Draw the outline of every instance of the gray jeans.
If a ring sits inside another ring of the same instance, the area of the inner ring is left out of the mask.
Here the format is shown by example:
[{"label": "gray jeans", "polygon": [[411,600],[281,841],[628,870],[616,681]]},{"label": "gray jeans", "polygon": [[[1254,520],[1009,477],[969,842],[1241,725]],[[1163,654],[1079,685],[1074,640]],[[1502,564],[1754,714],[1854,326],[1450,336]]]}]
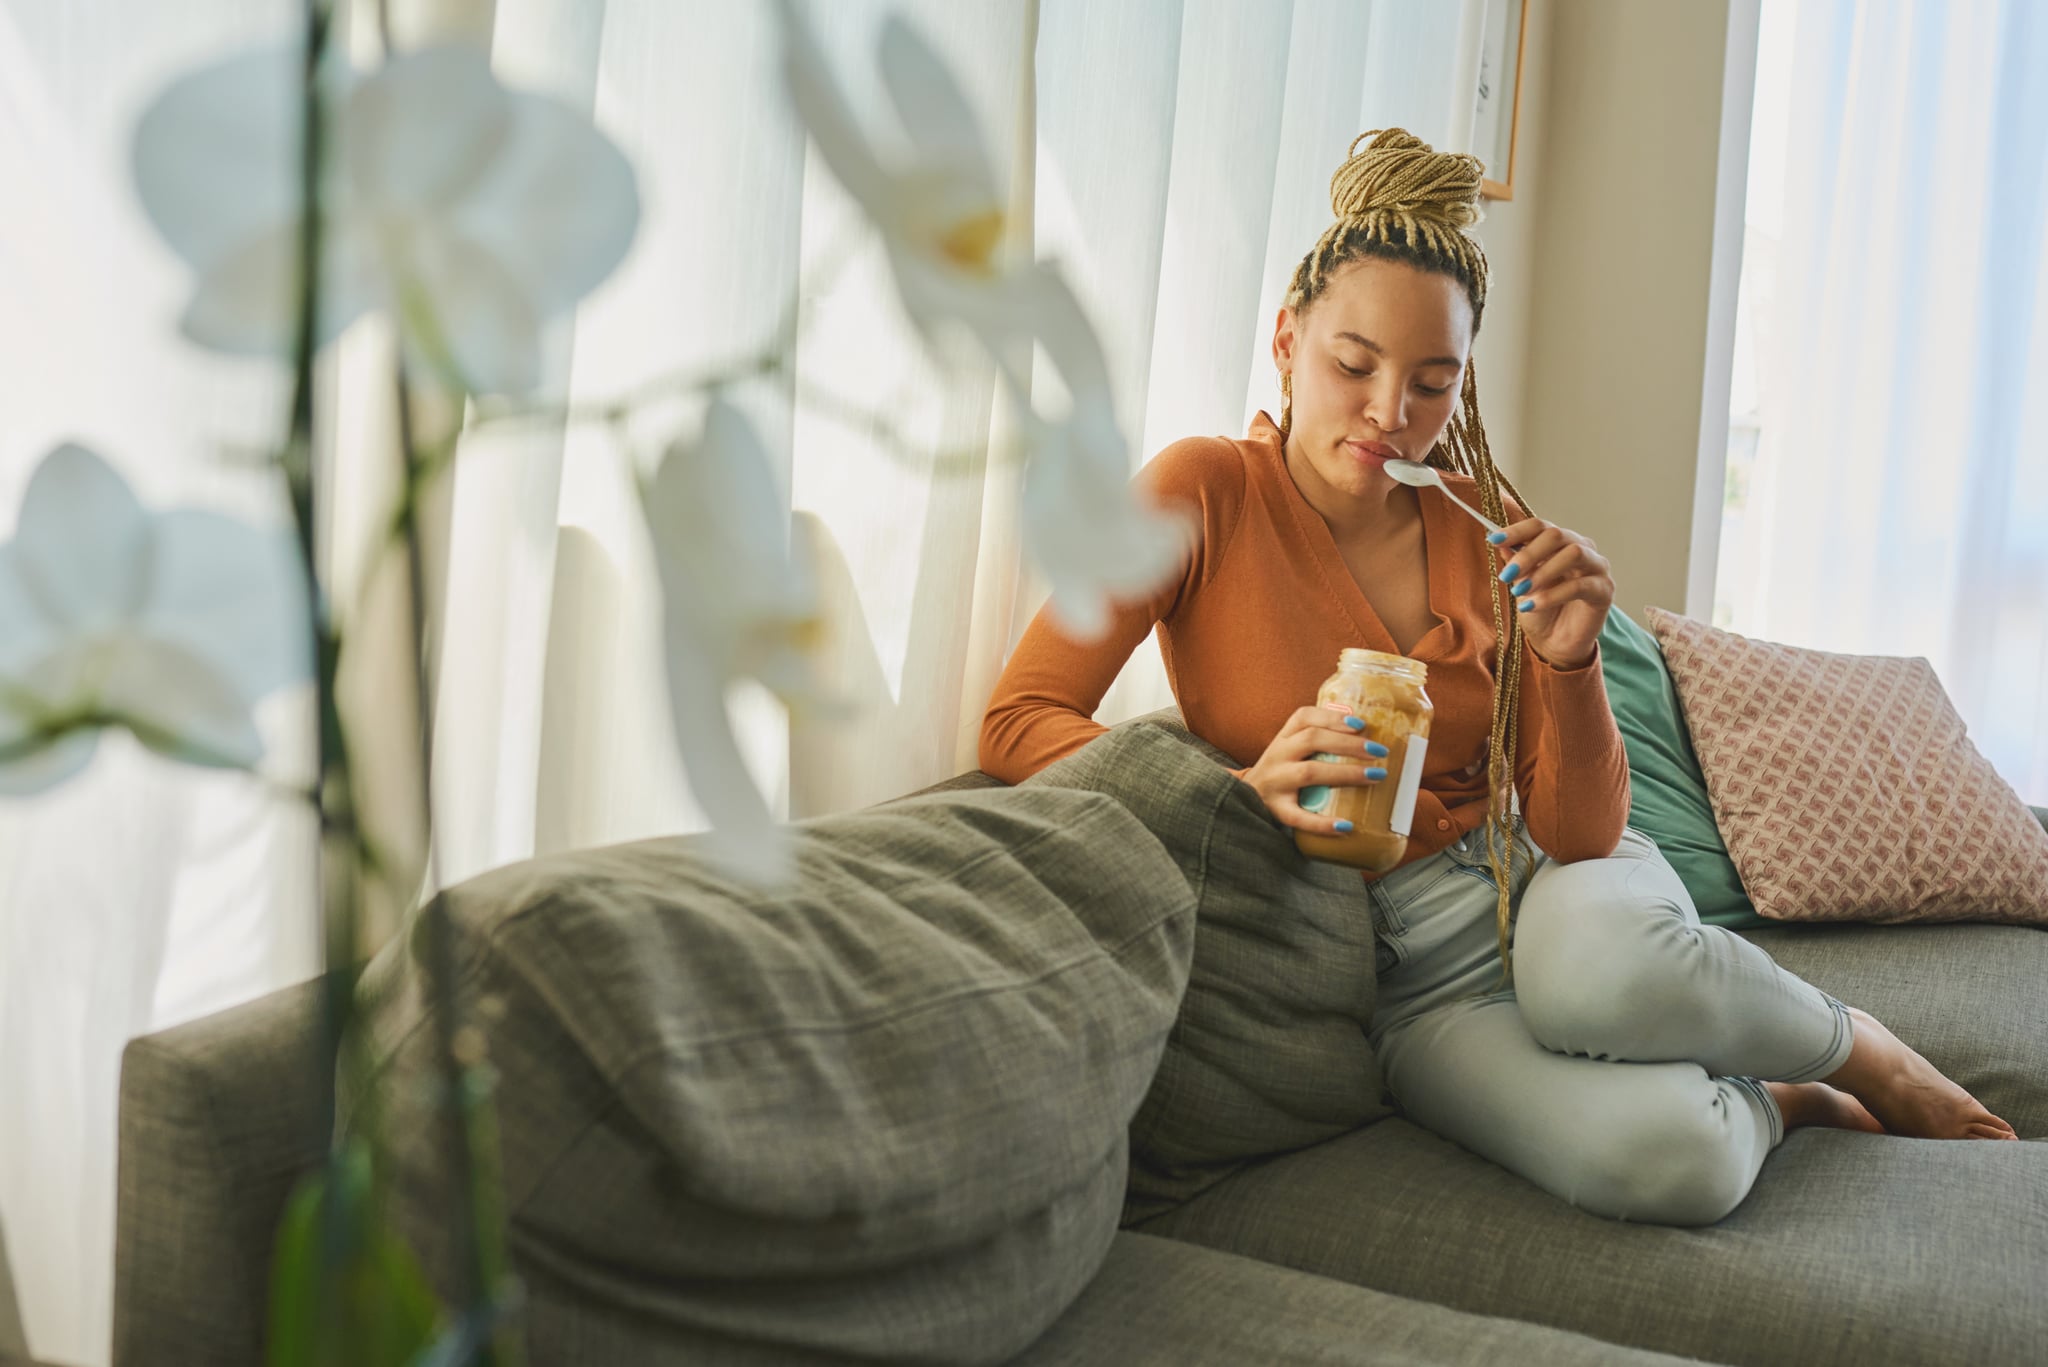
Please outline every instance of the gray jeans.
[{"label": "gray jeans", "polygon": [[1783,1117],[1760,1080],[1799,1082],[1825,1077],[1847,1061],[1852,1026],[1844,1004],[1776,964],[1763,950],[1729,930],[1702,924],[1685,889],[1652,841],[1631,828],[1610,858],[1566,864],[1517,856],[1511,878],[1515,986],[1499,991],[1495,882],[1485,856],[1483,831],[1369,884],[1379,959],[1377,1003],[1369,1032],[1389,1089],[1407,1118],[1583,1209],[1612,1218],[1671,1225],[1713,1224],[1741,1203],[1783,1132]]}]

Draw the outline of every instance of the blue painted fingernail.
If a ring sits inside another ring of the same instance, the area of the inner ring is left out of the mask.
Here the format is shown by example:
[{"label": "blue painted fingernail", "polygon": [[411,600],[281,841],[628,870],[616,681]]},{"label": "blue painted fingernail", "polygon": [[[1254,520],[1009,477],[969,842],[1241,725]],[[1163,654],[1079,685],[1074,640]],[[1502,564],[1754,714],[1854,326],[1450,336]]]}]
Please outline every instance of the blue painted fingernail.
[{"label": "blue painted fingernail", "polygon": [[1387,770],[1380,767],[1374,766],[1365,768],[1365,776],[1370,780],[1384,780],[1387,776]]},{"label": "blue painted fingernail", "polygon": [[1361,718],[1351,715],[1347,715],[1343,720],[1344,725],[1355,731],[1362,731],[1365,725]]},{"label": "blue painted fingernail", "polygon": [[1487,538],[1489,542],[1495,545],[1505,544],[1506,536],[1505,532],[1498,532],[1490,533]]},{"label": "blue painted fingernail", "polygon": [[1533,580],[1525,579],[1514,584],[1511,590],[1512,594],[1518,597],[1530,591],[1533,587]]},{"label": "blue painted fingernail", "polygon": [[1505,583],[1512,582],[1521,572],[1521,566],[1511,561],[1499,574],[1499,579]]},{"label": "blue painted fingernail", "polygon": [[1366,752],[1371,756],[1382,758],[1388,757],[1390,752],[1386,746],[1374,741],[1366,741],[1365,746]]},{"label": "blue painted fingernail", "polygon": [[1339,819],[1335,824],[1335,829],[1338,834],[1349,834],[1355,829],[1354,825],[1351,821]]},{"label": "blue painted fingernail", "polygon": [[1518,605],[1517,611],[1521,612],[1528,612],[1535,606],[1534,599],[1523,599]]}]

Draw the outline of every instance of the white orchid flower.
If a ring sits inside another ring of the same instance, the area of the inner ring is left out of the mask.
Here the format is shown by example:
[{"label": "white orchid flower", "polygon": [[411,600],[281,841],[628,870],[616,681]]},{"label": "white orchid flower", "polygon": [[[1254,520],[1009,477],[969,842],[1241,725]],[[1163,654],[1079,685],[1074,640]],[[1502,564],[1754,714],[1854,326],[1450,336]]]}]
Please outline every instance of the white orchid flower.
[{"label": "white orchid flower", "polygon": [[1011,317],[1038,339],[1053,360],[1069,393],[1068,412],[1056,421],[1043,418],[1030,408],[1029,376],[1006,364],[998,367],[1024,416],[1028,455],[1021,509],[1025,550],[1048,578],[1052,611],[1068,634],[1084,641],[1099,638],[1109,627],[1108,601],[1147,596],[1179,570],[1199,530],[1191,517],[1150,504],[1131,482],[1130,443],[1117,420],[1112,386],[1102,348],[1069,286],[1048,266],[1020,274]]},{"label": "white orchid flower", "polygon": [[[1108,627],[1107,599],[1144,595],[1174,573],[1187,549],[1186,522],[1143,504],[1130,487],[1129,443],[1116,419],[1109,376],[1099,340],[1065,279],[1048,263],[1006,266],[997,259],[1006,208],[970,102],[944,62],[908,24],[893,14],[884,23],[879,44],[879,74],[905,134],[909,155],[893,165],[866,140],[795,0],[780,0],[785,32],[784,66],[792,102],[824,161],[880,230],[906,310],[929,347],[941,325],[957,323],[976,336],[1026,416],[1025,545],[1051,582],[1053,610],[1071,634],[1092,639]],[[1033,343],[1043,347],[1071,397],[1068,415],[1051,421],[1033,411],[1029,362]]]},{"label": "white orchid flower", "polygon": [[1111,414],[1092,404],[1055,423],[1027,414],[1025,431],[1032,450],[1022,489],[1022,526],[1025,551],[1044,572],[1050,588],[1050,605],[1065,634],[1082,641],[1098,639],[1110,628],[1109,602],[1147,597],[1182,565],[1197,529],[1181,518],[1141,503],[1129,479],[1126,458],[1128,447]]},{"label": "white orchid flower", "polygon": [[[466,392],[519,394],[540,382],[539,328],[597,286],[621,261],[637,229],[640,199],[627,157],[584,114],[557,100],[501,86],[481,50],[452,43],[399,55],[363,79],[339,71],[323,81],[322,300],[316,339],[323,344],[372,309],[387,311],[398,324],[409,363]],[[172,84],[144,112],[134,139],[134,172],[144,208],[164,239],[197,272],[198,286],[180,325],[200,345],[232,353],[289,355],[297,317],[302,56],[278,47],[246,53],[190,73]]]},{"label": "white orchid flower", "polygon": [[829,716],[844,710],[814,676],[814,653],[824,634],[820,599],[805,545],[790,538],[790,515],[758,435],[736,407],[717,395],[708,407],[700,437],[673,445],[642,493],[664,595],[669,693],[675,732],[692,791],[722,838],[714,854],[734,875],[765,884],[780,881],[791,871],[786,843],[743,761],[725,706],[729,685],[746,677],[761,681],[795,712]]},{"label": "white orchid flower", "polygon": [[779,0],[785,38],[783,60],[788,92],[799,117],[830,170],[879,229],[909,317],[929,345],[937,324],[987,316],[988,288],[1000,276],[997,253],[1004,232],[1005,204],[971,104],[940,58],[899,15],[886,17],[879,41],[879,73],[908,139],[908,158],[891,166],[866,138],[796,0]]},{"label": "white orchid flower", "polygon": [[54,787],[82,770],[93,756],[101,728],[125,726],[148,748],[174,759],[211,767],[253,768],[263,755],[251,711],[263,695],[309,674],[304,578],[288,535],[255,528],[219,514],[198,510],[146,511],[115,471],[91,451],[65,444],[47,456],[30,480],[14,539],[0,547],[0,793],[24,795]]}]

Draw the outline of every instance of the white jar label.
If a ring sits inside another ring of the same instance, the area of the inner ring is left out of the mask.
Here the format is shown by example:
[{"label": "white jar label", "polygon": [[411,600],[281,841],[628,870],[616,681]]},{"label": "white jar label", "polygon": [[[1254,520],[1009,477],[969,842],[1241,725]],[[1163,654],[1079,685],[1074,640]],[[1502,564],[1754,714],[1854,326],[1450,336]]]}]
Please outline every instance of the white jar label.
[{"label": "white jar label", "polygon": [[1412,733],[1408,739],[1407,749],[1402,764],[1394,803],[1389,823],[1392,833],[1406,837],[1410,832],[1427,743],[1426,737]]}]

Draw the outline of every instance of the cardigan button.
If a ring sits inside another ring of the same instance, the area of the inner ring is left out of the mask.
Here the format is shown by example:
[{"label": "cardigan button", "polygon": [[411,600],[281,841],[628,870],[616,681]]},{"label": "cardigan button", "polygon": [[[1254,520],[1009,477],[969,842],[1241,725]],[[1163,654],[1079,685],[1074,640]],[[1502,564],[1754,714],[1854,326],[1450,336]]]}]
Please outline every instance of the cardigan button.
[{"label": "cardigan button", "polygon": [[1447,831],[1451,829],[1452,823],[1447,819],[1440,818],[1437,822],[1437,826],[1439,830]]}]

